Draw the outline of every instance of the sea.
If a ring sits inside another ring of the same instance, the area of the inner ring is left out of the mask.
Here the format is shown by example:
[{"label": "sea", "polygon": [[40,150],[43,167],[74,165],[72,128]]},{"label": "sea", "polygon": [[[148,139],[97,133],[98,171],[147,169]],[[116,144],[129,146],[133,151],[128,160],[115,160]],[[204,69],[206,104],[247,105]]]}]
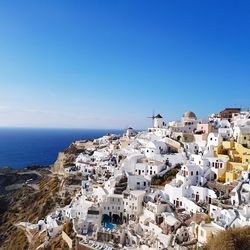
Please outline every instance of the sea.
[{"label": "sea", "polygon": [[0,128],[0,168],[4,167],[21,168],[29,166],[38,165],[47,166],[54,163],[57,157],[58,152],[63,150],[69,146],[74,140],[82,140],[98,138],[109,133],[116,134],[121,134],[125,132],[123,130],[109,129],[52,129],[42,128],[44,129],[36,128]]}]

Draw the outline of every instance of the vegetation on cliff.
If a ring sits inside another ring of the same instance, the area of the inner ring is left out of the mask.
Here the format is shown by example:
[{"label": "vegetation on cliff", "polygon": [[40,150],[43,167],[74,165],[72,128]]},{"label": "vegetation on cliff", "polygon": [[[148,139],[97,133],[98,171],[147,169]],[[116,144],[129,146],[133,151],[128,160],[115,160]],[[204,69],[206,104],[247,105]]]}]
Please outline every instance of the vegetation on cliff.
[{"label": "vegetation on cliff", "polygon": [[250,227],[246,227],[242,228],[228,229],[229,230],[219,232],[217,235],[208,241],[208,243],[201,249],[206,250],[246,250],[250,249]]},{"label": "vegetation on cliff", "polygon": [[181,165],[179,164],[176,165],[176,166],[168,171],[162,175],[157,175],[153,176],[151,181],[151,185],[164,185],[169,182],[176,177],[176,175],[179,171],[181,169]]}]

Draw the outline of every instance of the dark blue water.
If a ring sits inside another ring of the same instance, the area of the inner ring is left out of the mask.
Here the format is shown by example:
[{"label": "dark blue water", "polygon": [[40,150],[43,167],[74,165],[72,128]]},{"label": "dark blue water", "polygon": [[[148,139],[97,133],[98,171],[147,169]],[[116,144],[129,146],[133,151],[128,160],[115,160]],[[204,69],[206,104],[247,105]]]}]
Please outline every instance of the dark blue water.
[{"label": "dark blue water", "polygon": [[0,167],[4,167],[7,166],[16,168],[20,168],[25,167],[29,165],[47,165],[51,164],[56,160],[58,152],[68,147],[70,143],[76,140],[83,139],[87,139],[98,138],[108,133],[120,134],[124,131],[118,130],[101,130],[79,129],[45,129],[11,128],[0,128]]}]

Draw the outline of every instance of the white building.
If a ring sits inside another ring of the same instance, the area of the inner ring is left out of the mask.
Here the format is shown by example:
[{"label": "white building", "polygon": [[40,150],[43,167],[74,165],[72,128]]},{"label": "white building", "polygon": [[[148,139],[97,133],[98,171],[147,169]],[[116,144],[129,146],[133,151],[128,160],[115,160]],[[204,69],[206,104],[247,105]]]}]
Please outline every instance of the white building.
[{"label": "white building", "polygon": [[124,208],[123,200],[123,196],[118,194],[111,194],[107,196],[103,202],[102,207],[103,207],[103,211],[102,213],[109,216],[110,221],[111,221],[114,223],[119,223],[123,220]]},{"label": "white building", "polygon": [[136,133],[132,127],[128,127],[126,130],[126,134],[125,134],[127,138],[130,138],[136,136],[137,133]]},{"label": "white building", "polygon": [[176,230],[181,226],[181,222],[176,218],[172,215],[168,213],[162,213],[163,217],[163,221],[162,226],[165,226],[170,229],[171,233],[172,232]]},{"label": "white building", "polygon": [[139,175],[127,175],[128,180],[127,189],[130,190],[148,190],[150,186],[150,181],[143,176]]},{"label": "white building", "polygon": [[124,201],[123,199],[124,205],[124,212],[127,221],[131,219],[135,219],[142,214],[143,208],[143,202],[146,191],[140,190],[136,190],[132,191],[124,191],[123,195],[124,197]]},{"label": "white building", "polygon": [[205,187],[196,186],[187,184],[183,184],[182,181],[175,179],[177,180],[173,180],[170,184],[166,184],[165,187],[164,192],[167,200],[173,204],[176,208],[183,208],[188,211],[194,213],[198,211],[202,211],[201,207],[197,204],[203,202],[211,203],[212,199],[216,199],[217,197],[214,191],[209,189]]},{"label": "white building", "polygon": [[194,163],[190,162],[182,166],[180,171],[177,173],[176,177],[176,181],[180,181],[183,183],[187,183],[191,185],[200,185],[202,186],[208,181],[214,180],[216,176],[214,174],[211,169],[208,166],[204,165],[198,165]]},{"label": "white building", "polygon": [[213,222],[209,223],[201,222],[199,225],[193,222],[190,225],[191,232],[195,235],[198,240],[198,245],[201,246],[208,242],[208,241],[221,231],[225,229]]},{"label": "white building", "polygon": [[218,146],[222,143],[223,139],[221,135],[219,133],[211,132],[213,133],[209,133],[207,140],[207,146],[208,150],[213,150],[213,148]]},{"label": "white building", "polygon": [[243,125],[237,126],[234,129],[234,139],[235,139],[237,143],[241,144],[245,147],[250,148],[250,120]]},{"label": "white building", "polygon": [[231,127],[231,123],[226,119],[221,119],[218,124],[218,132],[222,137],[223,138],[227,140],[229,140],[233,135],[233,128]]},{"label": "white building", "polygon": [[238,206],[243,203],[246,204],[250,203],[250,184],[242,182],[239,182],[237,186],[231,191],[231,204],[237,206]]},{"label": "white building", "polygon": [[144,222],[148,220],[148,219],[154,221],[156,220],[157,215],[161,215],[160,214],[167,211],[168,205],[166,203],[156,202],[155,203],[151,202],[147,202],[145,205],[145,207],[143,209],[143,214],[144,215],[140,216],[139,222],[143,224],[144,224]]},{"label": "white building", "polygon": [[151,141],[145,146],[144,153],[147,158],[154,158],[156,154],[157,155],[166,154],[168,150],[168,147],[166,143],[162,141],[158,140],[159,141],[154,140],[156,141]]},{"label": "white building", "polygon": [[166,170],[166,165],[162,164],[147,163],[138,163],[135,165],[135,169],[133,173],[135,175],[142,175],[146,177],[148,176],[152,176],[158,174],[164,170],[165,168]]}]

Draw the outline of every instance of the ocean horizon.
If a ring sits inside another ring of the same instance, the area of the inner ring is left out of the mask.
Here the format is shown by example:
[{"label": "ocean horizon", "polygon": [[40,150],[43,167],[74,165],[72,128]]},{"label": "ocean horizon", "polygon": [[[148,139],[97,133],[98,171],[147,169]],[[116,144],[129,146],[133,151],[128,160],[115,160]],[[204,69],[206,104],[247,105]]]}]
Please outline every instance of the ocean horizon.
[{"label": "ocean horizon", "polygon": [[65,149],[75,140],[85,140],[98,138],[109,133],[120,134],[124,132],[124,130],[118,129],[93,129],[61,128],[2,128],[0,130],[0,168],[6,167],[19,168],[23,168],[34,165],[42,165],[46,166],[54,163],[57,157],[57,153]]}]

